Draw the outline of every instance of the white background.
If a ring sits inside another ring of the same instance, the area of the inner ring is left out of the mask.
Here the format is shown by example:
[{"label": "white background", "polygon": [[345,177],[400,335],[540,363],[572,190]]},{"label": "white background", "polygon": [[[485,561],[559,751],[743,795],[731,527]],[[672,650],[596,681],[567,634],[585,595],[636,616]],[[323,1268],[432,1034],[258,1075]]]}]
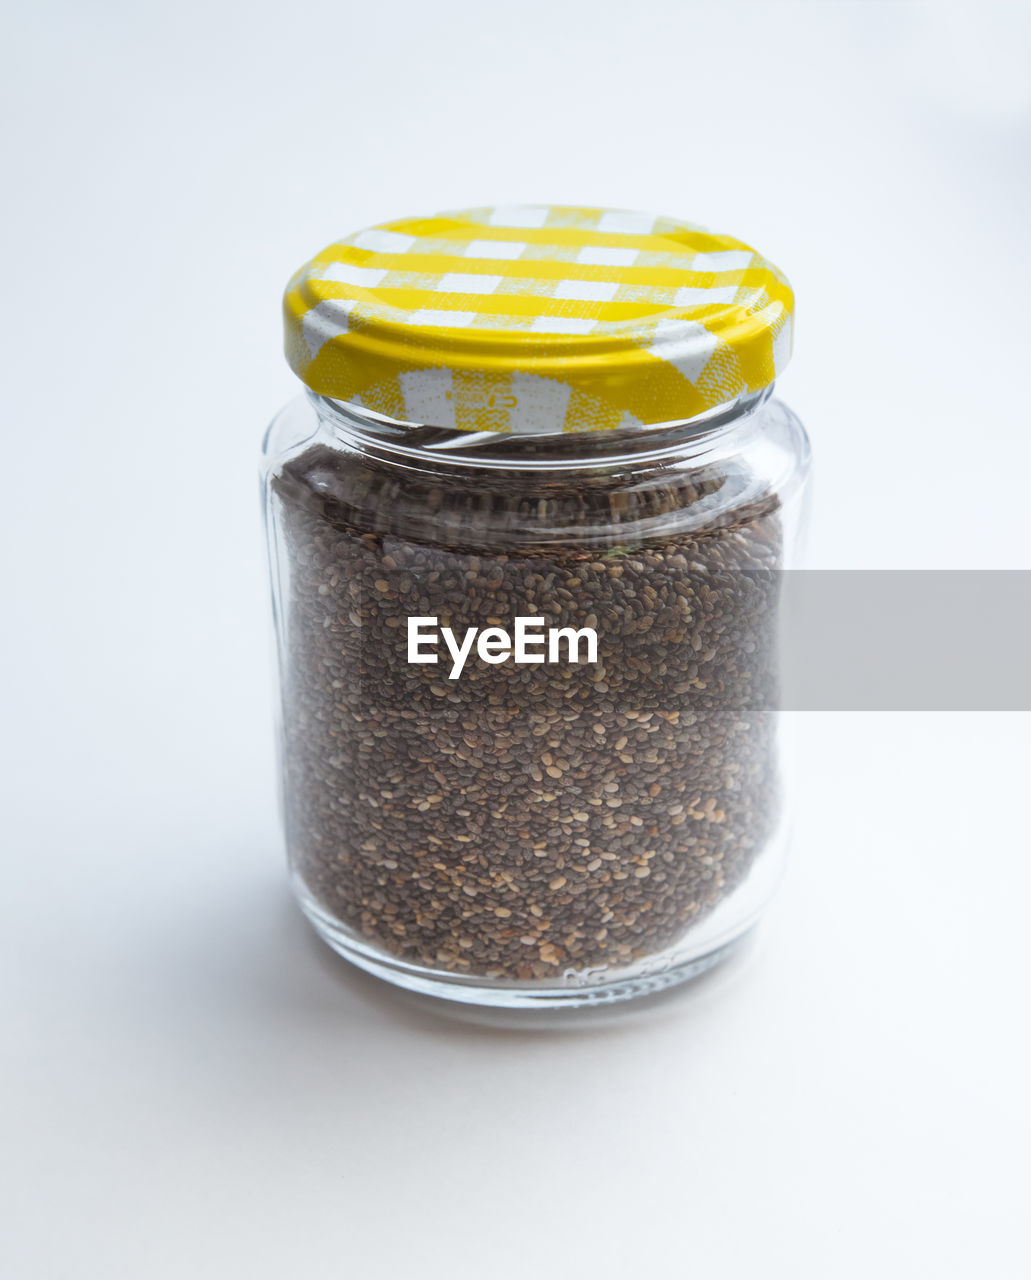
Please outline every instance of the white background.
[{"label": "white background", "polygon": [[820,567],[1028,568],[1030,33],[1026,6],[797,3],[348,3],[8,4],[3,41],[3,474],[3,818],[0,1268],[10,1280],[334,1276],[490,1280],[532,1277],[1014,1277],[1026,1275],[1027,1072],[1028,716],[798,715],[797,829],[790,875],[753,948],[722,970],[668,998],[546,1027],[431,1008],[348,969],[312,938],[287,896],[275,810],[270,643],[255,475],[262,426],[295,386],[280,356],[279,294],[294,268],[337,235],[388,218],[491,202],[587,202],[677,214],[752,241],[790,274],[798,295],[796,358],[780,389],[813,433],[818,472],[809,564]]}]

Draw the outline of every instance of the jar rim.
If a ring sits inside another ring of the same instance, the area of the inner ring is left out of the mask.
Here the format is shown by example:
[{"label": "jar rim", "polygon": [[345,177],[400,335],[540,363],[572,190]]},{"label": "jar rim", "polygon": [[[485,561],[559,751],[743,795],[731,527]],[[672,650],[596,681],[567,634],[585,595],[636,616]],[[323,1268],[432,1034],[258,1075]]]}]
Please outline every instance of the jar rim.
[{"label": "jar rim", "polygon": [[345,440],[397,460],[429,461],[445,466],[529,470],[576,470],[615,466],[623,462],[637,465],[672,458],[701,458],[728,445],[728,437],[754,425],[757,412],[773,397],[774,384],[746,393],[691,418],[636,427],[615,428],[604,432],[549,431],[518,433],[492,431],[472,432],[401,420],[305,389],[321,421]]}]

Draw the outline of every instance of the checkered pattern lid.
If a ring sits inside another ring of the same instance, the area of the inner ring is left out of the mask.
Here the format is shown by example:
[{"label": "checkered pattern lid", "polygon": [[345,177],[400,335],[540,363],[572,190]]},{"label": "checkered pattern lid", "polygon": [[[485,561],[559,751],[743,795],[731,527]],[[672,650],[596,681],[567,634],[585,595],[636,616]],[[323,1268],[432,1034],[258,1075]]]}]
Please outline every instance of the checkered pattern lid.
[{"label": "checkered pattern lid", "polygon": [[386,223],[339,240],[320,253],[291,280],[285,296],[286,351],[290,365],[310,389],[402,421],[468,430],[537,432],[593,430],[683,420],[770,384],[786,365],[791,349],[793,294],[782,272],[742,242],[675,219],[570,205],[481,208]]}]

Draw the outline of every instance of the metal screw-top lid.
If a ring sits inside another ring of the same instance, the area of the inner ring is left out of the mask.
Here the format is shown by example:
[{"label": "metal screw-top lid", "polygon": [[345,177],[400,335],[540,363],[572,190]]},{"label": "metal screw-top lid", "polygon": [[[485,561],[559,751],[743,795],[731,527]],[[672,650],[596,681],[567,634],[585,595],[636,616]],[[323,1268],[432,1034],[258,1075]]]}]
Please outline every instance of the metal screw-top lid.
[{"label": "metal screw-top lid", "polygon": [[783,273],[746,244],[675,219],[640,213],[567,206],[517,206],[474,209],[386,223],[339,240],[320,253],[291,280],[285,296],[286,352],[292,368],[313,391],[398,420],[464,430],[534,432],[598,430],[684,420],[771,384],[790,358],[794,295]]}]

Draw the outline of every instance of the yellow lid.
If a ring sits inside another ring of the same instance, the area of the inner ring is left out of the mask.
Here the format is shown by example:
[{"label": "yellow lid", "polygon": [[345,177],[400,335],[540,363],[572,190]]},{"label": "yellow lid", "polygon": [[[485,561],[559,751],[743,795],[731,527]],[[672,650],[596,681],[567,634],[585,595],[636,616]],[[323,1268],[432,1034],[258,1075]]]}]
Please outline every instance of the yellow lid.
[{"label": "yellow lid", "polygon": [[308,263],[290,282],[285,296],[286,354],[292,369],[316,392],[399,420],[474,431],[594,430],[683,420],[770,384],[789,361],[794,295],[782,272],[744,243],[674,219],[639,213],[568,206],[515,206],[474,209],[386,223],[337,241]]}]

